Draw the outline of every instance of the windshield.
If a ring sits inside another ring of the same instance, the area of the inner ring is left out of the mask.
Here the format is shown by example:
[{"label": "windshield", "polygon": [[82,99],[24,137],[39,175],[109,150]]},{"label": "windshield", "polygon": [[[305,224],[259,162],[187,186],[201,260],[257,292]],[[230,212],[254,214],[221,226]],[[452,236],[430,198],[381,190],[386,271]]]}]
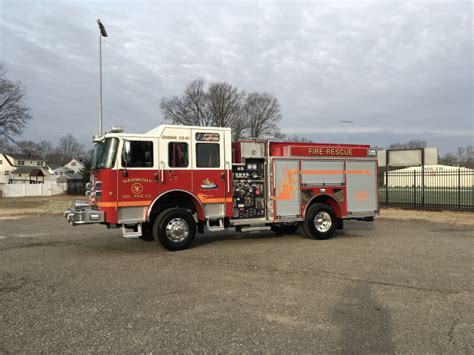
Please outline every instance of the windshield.
[{"label": "windshield", "polygon": [[103,141],[97,143],[94,149],[93,157],[92,162],[92,169],[111,168],[114,166],[119,140],[116,138],[108,138]]}]

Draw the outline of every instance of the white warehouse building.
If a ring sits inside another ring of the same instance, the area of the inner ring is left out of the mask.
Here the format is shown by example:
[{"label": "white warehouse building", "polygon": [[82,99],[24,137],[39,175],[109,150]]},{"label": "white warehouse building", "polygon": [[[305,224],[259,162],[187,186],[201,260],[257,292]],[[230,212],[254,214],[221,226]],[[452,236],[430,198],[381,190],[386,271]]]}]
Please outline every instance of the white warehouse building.
[{"label": "white warehouse building", "polygon": [[[424,165],[424,187],[436,187],[457,188],[458,186],[462,188],[472,188],[474,185],[474,169],[444,165]],[[405,187],[422,186],[422,166],[417,166],[415,167],[410,167],[394,170],[388,172],[388,187]],[[384,182],[386,178],[386,172],[384,172]]]}]

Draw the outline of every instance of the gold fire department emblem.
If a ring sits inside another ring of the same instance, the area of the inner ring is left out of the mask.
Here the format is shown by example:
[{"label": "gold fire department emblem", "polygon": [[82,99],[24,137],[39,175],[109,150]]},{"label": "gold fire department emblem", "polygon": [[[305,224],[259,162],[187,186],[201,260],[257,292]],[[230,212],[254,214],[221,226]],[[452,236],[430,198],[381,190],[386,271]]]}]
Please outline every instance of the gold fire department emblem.
[{"label": "gold fire department emblem", "polygon": [[131,187],[131,191],[135,194],[139,194],[143,192],[143,188],[142,184],[138,183],[134,183]]}]

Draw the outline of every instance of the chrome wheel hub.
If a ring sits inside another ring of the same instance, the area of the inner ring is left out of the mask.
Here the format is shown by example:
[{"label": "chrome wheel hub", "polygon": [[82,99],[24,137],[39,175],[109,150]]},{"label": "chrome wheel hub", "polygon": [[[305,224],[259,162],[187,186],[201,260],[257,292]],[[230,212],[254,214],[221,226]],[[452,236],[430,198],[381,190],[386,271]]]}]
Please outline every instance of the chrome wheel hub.
[{"label": "chrome wheel hub", "polygon": [[328,212],[324,211],[319,211],[316,215],[314,219],[314,223],[315,227],[319,232],[324,233],[328,231],[331,227],[332,225],[332,221],[331,217]]},{"label": "chrome wheel hub", "polygon": [[189,228],[187,223],[184,219],[180,218],[175,218],[171,220],[170,220],[166,226],[166,234],[168,238],[169,239],[174,242],[180,242],[184,240],[189,234]]}]

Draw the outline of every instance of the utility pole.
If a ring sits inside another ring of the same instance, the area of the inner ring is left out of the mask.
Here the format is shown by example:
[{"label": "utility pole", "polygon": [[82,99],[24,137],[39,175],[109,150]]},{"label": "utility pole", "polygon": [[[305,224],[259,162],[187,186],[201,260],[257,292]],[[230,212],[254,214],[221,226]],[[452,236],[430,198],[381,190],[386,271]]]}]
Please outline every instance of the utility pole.
[{"label": "utility pole", "polygon": [[344,123],[344,144],[347,144],[347,124],[351,124],[355,122],[351,120],[342,120],[339,122]]},{"label": "utility pole", "polygon": [[99,116],[98,131],[99,137],[102,136],[103,132],[103,116],[102,95],[102,37],[108,37],[108,35],[104,26],[101,22],[99,18],[97,21],[99,28]]}]

